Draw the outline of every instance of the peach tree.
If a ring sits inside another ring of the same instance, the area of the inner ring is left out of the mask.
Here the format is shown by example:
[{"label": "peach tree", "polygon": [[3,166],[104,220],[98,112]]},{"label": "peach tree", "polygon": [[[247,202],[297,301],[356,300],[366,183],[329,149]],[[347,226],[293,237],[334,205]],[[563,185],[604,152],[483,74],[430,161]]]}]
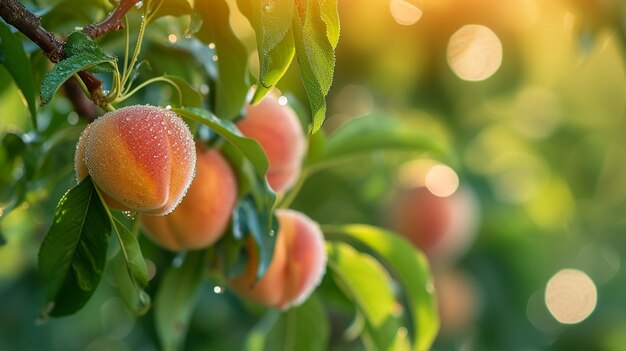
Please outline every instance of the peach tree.
[{"label": "peach tree", "polygon": [[[290,208],[304,183],[319,171],[354,162],[374,152],[398,150],[429,153],[434,157],[449,158],[446,148],[438,141],[384,114],[356,117],[329,135],[321,129],[326,115],[326,98],[333,80],[336,47],[340,44],[340,23],[336,0],[210,0],[28,1],[0,0],[0,59],[21,94],[31,118],[28,130],[3,130],[0,154],[0,209],[3,216],[27,204],[42,202],[56,193],[50,189],[68,190],[46,215],[48,229],[38,252],[38,271],[44,298],[40,321],[78,313],[89,303],[105,274],[136,318],[150,320],[162,349],[181,349],[203,286],[210,285],[215,293],[232,292],[259,318],[240,345],[248,349],[324,350],[337,341],[330,338],[337,308],[353,320],[342,332],[347,340],[357,340],[371,350],[403,349],[428,350],[438,331],[438,316],[429,268],[424,255],[399,236],[378,227],[359,224],[319,224],[305,214]],[[277,90],[276,86],[289,70],[301,76],[301,84]]]}]

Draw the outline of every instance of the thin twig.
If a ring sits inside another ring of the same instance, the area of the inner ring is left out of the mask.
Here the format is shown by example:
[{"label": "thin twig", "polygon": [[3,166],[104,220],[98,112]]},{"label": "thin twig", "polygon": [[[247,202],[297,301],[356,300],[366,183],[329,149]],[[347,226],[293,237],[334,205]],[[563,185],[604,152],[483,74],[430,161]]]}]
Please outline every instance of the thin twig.
[{"label": "thin twig", "polygon": [[118,30],[124,28],[124,22],[123,22],[125,14],[139,1],[137,0],[121,0],[119,4],[115,10],[111,13],[109,17],[100,23],[94,24],[89,25],[84,28],[84,32],[92,39],[96,39],[109,32]]}]

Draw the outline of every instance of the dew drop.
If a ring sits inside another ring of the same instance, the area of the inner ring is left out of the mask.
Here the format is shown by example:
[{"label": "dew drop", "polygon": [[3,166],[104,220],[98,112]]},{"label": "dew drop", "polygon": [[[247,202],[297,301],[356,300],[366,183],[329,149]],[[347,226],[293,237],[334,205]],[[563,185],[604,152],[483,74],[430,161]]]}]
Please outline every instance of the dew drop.
[{"label": "dew drop", "polygon": [[213,55],[212,58],[213,61],[218,61],[219,58],[218,55]]},{"label": "dew drop", "polygon": [[275,231],[274,230],[270,230],[269,235],[273,237],[275,235]]},{"label": "dew drop", "polygon": [[221,286],[215,285],[217,286],[214,286],[213,290],[215,294],[221,294],[225,291],[224,290]]},{"label": "dew drop", "polygon": [[175,268],[177,268],[181,267],[186,255],[186,252],[182,252],[178,254],[175,257],[172,262],[172,266]]},{"label": "dew drop", "polygon": [[139,1],[135,3],[135,7],[138,9],[141,9],[143,5],[143,1]]},{"label": "dew drop", "polygon": [[210,49],[215,49],[216,46],[215,43],[209,43],[208,46]]},{"label": "dew drop", "polygon": [[136,212],[130,211],[122,211],[123,216],[128,219],[130,220],[134,220],[136,215]]}]

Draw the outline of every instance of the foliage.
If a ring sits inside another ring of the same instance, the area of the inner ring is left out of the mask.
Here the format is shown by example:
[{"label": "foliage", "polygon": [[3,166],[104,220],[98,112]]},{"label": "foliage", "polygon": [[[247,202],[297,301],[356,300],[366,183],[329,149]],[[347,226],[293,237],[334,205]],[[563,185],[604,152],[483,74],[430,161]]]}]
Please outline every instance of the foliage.
[{"label": "foliage", "polygon": [[[0,349],[126,349],[369,350],[490,349],[621,350],[626,344],[622,336],[626,319],[621,311],[624,284],[621,252],[625,249],[623,212],[626,205],[624,123],[624,56],[626,7],[616,0],[584,3],[562,0],[551,3],[515,0],[508,10],[496,0],[478,0],[437,6],[406,0],[362,2],[354,0],[254,0],[22,1],[28,10],[41,17],[42,29],[63,40],[61,61],[49,63],[38,42],[3,19],[0,23],[0,294]],[[186,120],[197,142],[221,151],[237,175],[237,201],[224,237],[205,249],[171,253],[146,237],[138,214],[117,211],[107,206],[106,196],[90,177],[75,181],[74,152],[79,135],[96,116],[127,105],[150,104],[168,108]],[[242,273],[250,258],[248,243],[258,251],[257,279],[263,279],[272,262],[279,225],[274,210],[294,208],[322,225],[328,257],[327,270],[318,288],[300,305],[284,310],[263,307],[231,293],[228,281]],[[391,229],[389,215],[395,196],[416,184],[429,187],[427,172],[442,164],[450,166],[476,202],[462,213],[481,213],[477,232],[454,257],[443,258],[417,248]],[[293,188],[277,194],[266,181],[271,162],[259,142],[242,134],[236,123],[246,116],[248,104],[256,104],[270,95],[293,108],[306,132],[307,153]],[[465,24],[484,24],[496,33],[504,50],[502,65],[490,78],[475,83],[457,75],[446,42]],[[545,285],[564,266],[585,270],[599,291],[594,314],[578,325],[560,325],[545,306]],[[450,272],[467,277],[467,295],[438,285]],[[100,36],[90,37],[88,27],[105,24],[124,5],[119,24]],[[446,292],[461,303],[454,310],[468,313],[456,326],[446,311]],[[416,9],[425,14],[412,26],[404,23]],[[81,91],[72,91],[66,83],[73,78]]]}]

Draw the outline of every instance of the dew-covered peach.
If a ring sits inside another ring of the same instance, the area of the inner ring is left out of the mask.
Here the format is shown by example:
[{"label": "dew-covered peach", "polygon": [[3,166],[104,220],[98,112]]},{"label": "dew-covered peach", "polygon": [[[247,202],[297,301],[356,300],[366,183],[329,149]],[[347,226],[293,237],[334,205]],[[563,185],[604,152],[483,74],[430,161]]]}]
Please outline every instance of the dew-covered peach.
[{"label": "dew-covered peach", "polygon": [[226,160],[216,149],[207,149],[199,145],[197,149],[197,156],[196,175],[184,199],[173,212],[165,216],[141,216],[141,221],[148,236],[161,246],[173,251],[204,248],[216,242],[223,234],[229,222],[237,197],[237,186],[235,174]]},{"label": "dew-covered peach", "polygon": [[265,152],[269,162],[267,177],[270,185],[275,191],[280,192],[284,191],[291,187],[300,173],[301,165],[306,149],[304,134],[300,123],[295,113],[290,107],[280,104],[275,98],[268,96],[262,100],[259,104],[247,107],[247,114],[245,118],[237,123],[237,126],[244,135],[257,140]]},{"label": "dew-covered peach", "polygon": [[83,132],[78,142],[75,157],[75,170],[79,181],[90,175],[96,185],[102,192],[108,205],[113,208],[120,210],[138,212],[154,215],[163,215],[172,211],[182,199],[190,185],[194,175],[196,162],[195,145],[188,127],[173,111],[157,107],[136,105],[123,108],[103,115],[88,126]]},{"label": "dew-covered peach", "polygon": [[240,295],[263,305],[284,309],[302,304],[319,284],[325,272],[327,259],[323,235],[318,225],[305,215],[296,211],[283,209],[275,212],[279,223],[278,236],[276,240],[272,261],[266,273],[260,280],[256,281],[256,274],[259,262],[255,245],[251,240],[247,242],[248,261],[244,273],[230,281],[231,288]]}]

